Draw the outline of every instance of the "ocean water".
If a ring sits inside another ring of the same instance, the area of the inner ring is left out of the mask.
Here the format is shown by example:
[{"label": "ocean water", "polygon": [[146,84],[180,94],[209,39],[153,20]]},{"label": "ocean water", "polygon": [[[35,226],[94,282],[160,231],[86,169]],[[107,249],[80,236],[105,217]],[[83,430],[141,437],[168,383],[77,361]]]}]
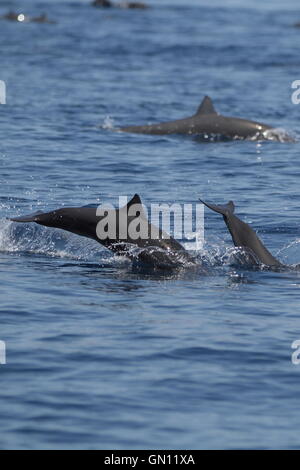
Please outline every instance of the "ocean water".
[{"label": "ocean water", "polygon": [[[6,343],[6,364],[0,365],[0,447],[4,449],[107,449],[298,448],[300,365],[292,364],[292,342],[300,338],[300,272],[289,270],[278,272],[255,270],[232,264],[230,236],[221,217],[207,210],[205,214],[205,244],[200,254],[211,264],[207,275],[188,269],[171,272],[142,271],[116,257],[95,242],[72,234],[32,224],[9,223],[7,217],[62,207],[116,201],[118,196],[139,193],[145,203],[196,203],[199,197],[217,203],[235,201],[237,214],[256,229],[267,247],[285,264],[300,263],[299,118],[300,107],[291,102],[291,83],[300,78],[300,30],[292,25],[300,19],[298,1],[217,1],[149,0],[150,10],[95,9],[84,1],[26,1],[26,9],[21,1],[1,1],[0,15],[11,9],[37,16],[45,11],[57,24],[0,22],[0,80],[6,81],[7,105],[0,105],[1,140],[0,145],[0,268],[1,274],[0,339]],[[236,141],[202,143],[191,137],[134,135],[113,132],[118,126],[170,120],[194,114],[204,95],[211,96],[219,113],[261,121],[294,134],[296,143]]]}]

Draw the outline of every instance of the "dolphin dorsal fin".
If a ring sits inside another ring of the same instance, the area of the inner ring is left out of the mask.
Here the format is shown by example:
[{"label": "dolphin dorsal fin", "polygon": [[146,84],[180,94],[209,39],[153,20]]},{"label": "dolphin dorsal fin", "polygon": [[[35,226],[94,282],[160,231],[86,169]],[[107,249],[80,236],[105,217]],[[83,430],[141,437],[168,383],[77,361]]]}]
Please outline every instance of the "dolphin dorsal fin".
[{"label": "dolphin dorsal fin", "polygon": [[133,197],[127,204],[123,209],[127,208],[126,209],[127,211],[127,213],[131,206],[140,206],[138,209],[139,212],[141,216],[147,218],[140,196],[137,194],[136,193]]},{"label": "dolphin dorsal fin", "polygon": [[142,203],[140,197],[138,194],[135,194],[132,198],[127,204],[127,209],[129,209],[129,207],[133,205],[138,205],[136,204],[141,205]]},{"label": "dolphin dorsal fin", "polygon": [[122,211],[126,211],[128,214],[129,209],[133,206],[137,206],[137,205],[141,207],[141,213],[144,212],[142,202],[140,196],[137,194],[135,194],[125,205],[118,209],[118,210]]},{"label": "dolphin dorsal fin", "polygon": [[196,113],[196,115],[203,114],[217,114],[217,113],[214,107],[211,99],[209,96],[205,96],[198,109]]}]

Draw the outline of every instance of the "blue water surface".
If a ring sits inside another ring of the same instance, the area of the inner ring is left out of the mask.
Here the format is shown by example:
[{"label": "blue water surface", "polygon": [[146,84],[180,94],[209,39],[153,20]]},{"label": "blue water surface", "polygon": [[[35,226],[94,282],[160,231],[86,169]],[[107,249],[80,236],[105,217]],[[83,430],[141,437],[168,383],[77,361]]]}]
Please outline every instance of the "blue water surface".
[{"label": "blue water surface", "polygon": [[[284,263],[300,263],[299,107],[291,102],[291,83],[300,78],[300,29],[293,26],[300,18],[297,0],[243,1],[149,0],[150,10],[95,9],[86,1],[25,1],[1,1],[0,15],[12,9],[36,16],[44,12],[57,24],[0,22],[0,79],[7,83],[7,105],[0,105],[1,140],[0,145],[0,266],[1,274],[0,339],[6,342],[7,365],[0,365],[0,447],[6,449],[106,449],[299,448],[300,405],[300,367],[291,362],[291,342],[300,339],[299,271],[272,272],[248,269],[230,264],[232,241],[221,216],[205,211],[205,244],[201,254],[213,267],[206,275],[190,270],[160,273],[142,271],[112,255],[97,243],[69,233],[32,224],[16,225],[5,218],[65,206],[80,206],[92,203],[116,202],[118,196],[139,193],[145,202],[196,203],[199,197],[218,203],[234,200],[240,217],[257,229],[266,246]],[[296,137],[297,143],[235,141],[202,143],[191,137],[138,135],[113,132],[118,126],[170,120],[194,114],[204,95],[211,95],[218,112],[257,120],[287,131]]]}]

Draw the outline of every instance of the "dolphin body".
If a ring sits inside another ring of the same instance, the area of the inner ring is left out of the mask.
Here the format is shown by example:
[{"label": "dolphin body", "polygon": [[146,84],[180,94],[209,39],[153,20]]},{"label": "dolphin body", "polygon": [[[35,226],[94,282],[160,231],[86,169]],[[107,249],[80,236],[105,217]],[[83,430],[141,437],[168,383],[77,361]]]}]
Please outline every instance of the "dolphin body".
[{"label": "dolphin body", "polygon": [[253,229],[246,223],[240,220],[234,213],[235,206],[232,200],[225,205],[218,205],[210,204],[201,200],[200,201],[212,210],[222,215],[226,225],[231,235],[234,245],[245,250],[245,251],[248,256],[248,263],[254,265],[265,265],[269,267],[284,267],[267,249],[263,244]]},{"label": "dolphin body", "polygon": [[[124,255],[133,260],[137,260],[159,269],[166,269],[183,266],[187,263],[196,264],[193,257],[189,254],[181,244],[165,232],[148,222],[140,197],[136,193],[129,203],[120,209],[107,209],[97,216],[97,207],[63,208],[45,213],[40,212],[25,216],[11,218],[10,220],[16,222],[34,222],[43,226],[59,228],[95,240],[113,252],[119,255]],[[109,220],[113,228],[112,232],[105,232],[104,226]],[[133,228],[139,225],[137,229],[141,235],[136,237],[136,230],[134,233],[129,230],[133,223]],[[99,223],[103,229],[100,235],[97,229]]]},{"label": "dolphin body", "polygon": [[215,136],[218,135],[232,139],[248,139],[259,140],[268,139],[284,141],[294,141],[291,137],[286,135],[279,137],[278,133],[273,133],[269,136],[266,135],[266,131],[270,131],[274,129],[267,125],[257,122],[239,118],[221,116],[223,115],[217,113],[210,97],[205,96],[195,115],[187,118],[157,124],[137,126],[122,127],[118,130],[125,132],[159,135],[172,134],[203,135]]}]

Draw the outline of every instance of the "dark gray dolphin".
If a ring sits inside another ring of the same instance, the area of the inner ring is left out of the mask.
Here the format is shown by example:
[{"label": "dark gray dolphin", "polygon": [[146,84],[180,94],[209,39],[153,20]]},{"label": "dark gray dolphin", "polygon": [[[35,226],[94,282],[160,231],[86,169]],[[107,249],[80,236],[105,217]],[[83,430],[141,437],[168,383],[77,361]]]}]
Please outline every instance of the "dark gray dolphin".
[{"label": "dark gray dolphin", "polygon": [[92,6],[104,8],[109,8],[113,6],[112,2],[108,0],[95,0],[92,2]]},{"label": "dark gray dolphin", "polygon": [[147,9],[150,7],[146,4],[141,2],[130,2],[124,1],[117,4],[117,6],[121,8],[128,9]]},{"label": "dark gray dolphin", "polygon": [[56,24],[56,22],[52,20],[51,21],[45,13],[44,13],[40,15],[41,16],[31,18],[30,20],[31,22],[42,23],[52,24]]},{"label": "dark gray dolphin", "polygon": [[0,17],[1,19],[5,19],[11,21],[23,22],[27,22],[30,20],[28,16],[22,13],[18,13],[11,10],[6,14]]},{"label": "dark gray dolphin", "polygon": [[115,4],[109,0],[93,0],[92,5],[93,6],[97,7],[106,8],[116,7],[126,9],[145,9],[150,8],[145,3],[139,2],[129,2],[125,1],[118,3]]},{"label": "dark gray dolphin", "polygon": [[[27,223],[32,222],[49,227],[59,228],[86,237],[93,239],[115,253],[126,256],[133,260],[137,259],[158,268],[169,268],[182,266],[188,262],[194,263],[193,259],[181,244],[169,235],[149,222],[144,211],[140,197],[136,194],[128,203],[128,204],[120,209],[109,209],[104,211],[101,215],[97,215],[97,208],[93,207],[67,208],[62,208],[46,213],[39,212],[31,215],[10,218],[11,221]],[[105,226],[108,221],[115,222],[115,231],[113,234],[105,232]],[[138,223],[140,235],[136,237],[136,232],[131,232],[130,227],[136,227]],[[102,231],[99,235],[99,223],[101,224]]]},{"label": "dark gray dolphin", "polygon": [[163,134],[178,134],[201,135],[218,135],[233,139],[253,139],[258,140],[265,139],[293,141],[290,136],[280,136],[275,133],[269,136],[266,135],[266,131],[272,131],[271,127],[261,123],[239,118],[230,117],[226,117],[216,112],[210,97],[205,96],[195,115],[187,118],[163,123],[148,125],[123,127],[119,129],[124,132],[150,134],[162,135]]},{"label": "dark gray dolphin", "polygon": [[31,22],[42,23],[55,24],[56,22],[49,19],[46,14],[41,14],[40,16],[36,17],[30,17],[22,13],[18,13],[11,11],[5,15],[1,16],[0,19],[6,19],[11,21],[24,22]]},{"label": "dark gray dolphin", "polygon": [[272,267],[278,267],[283,266],[267,249],[263,244],[253,229],[246,223],[240,220],[234,213],[235,206],[233,202],[231,201],[225,205],[218,205],[210,204],[201,200],[200,201],[212,210],[223,215],[224,220],[233,240],[234,245],[245,250],[250,257],[251,264],[256,265],[261,264]]}]

